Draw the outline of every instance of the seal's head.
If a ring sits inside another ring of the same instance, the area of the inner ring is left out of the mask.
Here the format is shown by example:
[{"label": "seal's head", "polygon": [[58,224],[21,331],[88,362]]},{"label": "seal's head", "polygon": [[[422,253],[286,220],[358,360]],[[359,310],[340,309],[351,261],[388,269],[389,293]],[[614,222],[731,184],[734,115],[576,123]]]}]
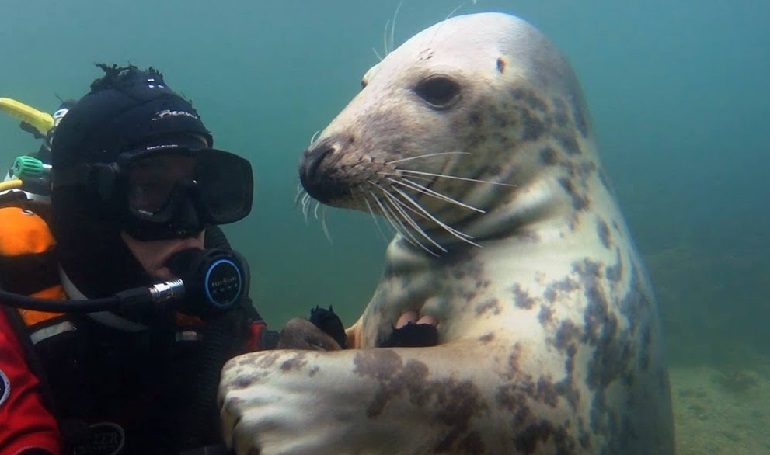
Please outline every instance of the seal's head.
[{"label": "seal's head", "polygon": [[518,18],[498,13],[485,13],[451,18],[418,33],[367,72],[362,82],[363,89],[305,152],[300,165],[300,181],[310,196],[329,205],[377,212],[420,235],[417,228],[433,238],[461,239],[460,230],[477,238],[502,235],[516,225],[528,222],[520,219],[571,206],[569,196],[548,186],[558,181],[559,174],[546,165],[590,152],[584,145],[590,134],[579,84],[569,64],[542,33]]}]

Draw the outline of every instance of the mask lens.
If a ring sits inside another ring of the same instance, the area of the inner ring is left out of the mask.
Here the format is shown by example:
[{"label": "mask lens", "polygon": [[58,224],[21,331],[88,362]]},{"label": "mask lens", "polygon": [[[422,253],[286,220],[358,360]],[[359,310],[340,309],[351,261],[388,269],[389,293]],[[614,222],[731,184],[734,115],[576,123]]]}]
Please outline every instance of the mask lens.
[{"label": "mask lens", "polygon": [[153,219],[169,211],[173,202],[173,196],[179,188],[194,185],[196,158],[179,154],[161,154],[139,159],[129,164],[127,175],[127,194],[129,207],[132,213],[142,219]]},{"label": "mask lens", "polygon": [[246,216],[251,211],[253,186],[252,168],[246,160],[236,155],[220,151],[213,151],[198,156],[197,170],[195,174],[201,202],[214,224],[222,224],[237,221]]}]

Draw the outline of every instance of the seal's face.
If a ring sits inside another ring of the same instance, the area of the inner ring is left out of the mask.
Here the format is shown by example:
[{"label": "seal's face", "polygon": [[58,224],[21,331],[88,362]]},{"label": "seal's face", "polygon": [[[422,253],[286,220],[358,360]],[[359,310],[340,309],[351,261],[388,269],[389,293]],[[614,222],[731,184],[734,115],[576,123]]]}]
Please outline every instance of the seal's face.
[{"label": "seal's face", "polygon": [[516,197],[550,176],[554,182],[559,177],[544,165],[542,160],[555,160],[563,144],[549,147],[546,138],[562,138],[572,146],[572,153],[581,154],[580,137],[588,134],[580,90],[568,64],[538,32],[524,22],[500,17],[501,23],[480,33],[470,19],[457,18],[451,27],[440,24],[417,34],[365,74],[363,89],[305,152],[300,167],[301,182],[310,196],[329,205],[379,213],[404,228],[433,237],[432,231],[458,239],[468,238],[460,229],[497,207],[506,206],[508,211],[515,211]]}]

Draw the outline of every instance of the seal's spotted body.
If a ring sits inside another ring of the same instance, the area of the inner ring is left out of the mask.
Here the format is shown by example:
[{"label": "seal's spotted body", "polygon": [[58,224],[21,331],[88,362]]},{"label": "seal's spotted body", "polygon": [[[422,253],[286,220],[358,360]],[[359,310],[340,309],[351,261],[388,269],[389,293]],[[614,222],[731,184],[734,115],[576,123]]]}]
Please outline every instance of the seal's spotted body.
[{"label": "seal's spotted body", "polygon": [[[385,273],[363,315],[347,334],[357,349],[331,353],[284,351],[244,355],[230,362],[223,372],[222,395],[226,435],[244,452],[258,446],[262,454],[295,453],[652,454],[674,453],[669,389],[656,310],[644,269],[600,167],[579,86],[568,64],[542,35],[521,20],[502,14],[488,13],[452,18],[418,34],[369,71],[364,80],[365,88],[320,136],[303,158],[302,181],[309,194],[334,206],[375,211],[391,219],[402,232],[388,247]],[[427,348],[377,349],[401,314],[410,309],[439,320],[439,346]]]}]

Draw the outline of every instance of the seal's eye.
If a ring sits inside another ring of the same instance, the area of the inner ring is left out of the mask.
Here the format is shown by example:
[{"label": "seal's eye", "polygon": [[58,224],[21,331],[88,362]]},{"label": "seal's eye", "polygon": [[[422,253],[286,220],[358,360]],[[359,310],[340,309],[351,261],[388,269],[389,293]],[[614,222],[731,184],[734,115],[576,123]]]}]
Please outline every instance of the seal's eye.
[{"label": "seal's eye", "polygon": [[456,82],[444,76],[433,76],[418,83],[414,90],[417,95],[434,107],[441,108],[449,108],[453,103],[459,99],[460,89],[460,85]]}]

